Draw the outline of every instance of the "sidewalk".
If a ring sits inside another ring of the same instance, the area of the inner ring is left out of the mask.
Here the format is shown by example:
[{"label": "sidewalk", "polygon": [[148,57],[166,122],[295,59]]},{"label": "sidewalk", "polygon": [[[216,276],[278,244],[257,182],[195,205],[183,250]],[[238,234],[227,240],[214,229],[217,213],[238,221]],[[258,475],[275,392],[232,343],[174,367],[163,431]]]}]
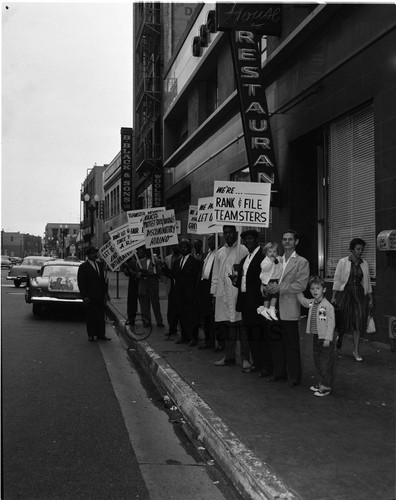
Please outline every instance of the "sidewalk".
[{"label": "sidewalk", "polygon": [[[244,498],[261,499],[299,498],[305,500],[395,500],[395,355],[387,344],[367,340],[361,347],[362,363],[356,362],[352,356],[352,341],[347,335],[337,366],[336,384],[332,394],[325,398],[315,398],[308,388],[315,381],[312,357],[312,338],[306,334],[303,320],[300,329],[303,377],[301,386],[290,388],[285,382],[268,383],[255,373],[243,374],[240,366],[215,367],[213,362],[222,357],[212,352],[165,340],[167,329],[154,327],[151,335],[145,342],[132,342],[123,327],[127,298],[127,278],[120,272],[117,295],[116,273],[109,273],[109,287],[111,302],[122,315],[112,308],[117,325],[117,333],[125,338],[142,365],[176,404],[196,433],[198,437]],[[166,324],[167,298],[162,285],[160,297],[164,320]]]}]

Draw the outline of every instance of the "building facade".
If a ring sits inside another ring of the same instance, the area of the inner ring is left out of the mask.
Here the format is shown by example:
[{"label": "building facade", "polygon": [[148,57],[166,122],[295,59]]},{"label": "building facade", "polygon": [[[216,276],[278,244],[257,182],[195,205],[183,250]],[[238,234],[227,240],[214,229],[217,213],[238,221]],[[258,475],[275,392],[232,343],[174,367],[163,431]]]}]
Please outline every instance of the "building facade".
[{"label": "building facade", "polygon": [[[387,340],[390,317],[396,317],[396,252],[377,251],[376,238],[381,231],[396,228],[396,150],[394,140],[396,129],[396,68],[394,54],[396,39],[396,8],[391,5],[293,4],[282,6],[282,31],[280,36],[267,36],[265,42],[267,49],[263,54],[262,79],[265,85],[280,188],[279,204],[272,207],[270,228],[262,230],[262,241],[280,241],[284,229],[292,227],[301,234],[299,252],[310,260],[312,274],[319,274],[327,280],[330,294],[335,267],[339,259],[348,254],[349,242],[354,237],[361,237],[367,242],[364,258],[368,260],[375,293],[375,317],[380,339]],[[197,6],[183,35],[167,61],[162,74],[164,91],[162,112],[164,185],[164,204],[176,210],[176,217],[182,221],[182,234],[186,234],[188,204],[196,204],[199,197],[212,196],[214,180],[249,180],[246,150],[228,34],[217,30],[213,20],[217,5],[206,3]]]},{"label": "building facade", "polygon": [[94,167],[87,170],[87,175],[81,187],[80,197],[81,203],[80,215],[81,223],[81,231],[77,243],[78,243],[77,254],[79,258],[84,258],[86,248],[92,245],[100,248],[104,242],[104,208],[105,204],[103,186],[103,174],[107,165],[99,166],[94,164]]},{"label": "building facade", "polygon": [[43,246],[45,255],[56,257],[65,258],[69,256],[76,256],[77,246],[76,248],[76,243],[80,230],[80,223],[47,223],[45,227],[44,242]]},{"label": "building facade", "polygon": [[119,152],[116,156],[106,167],[103,174],[104,206],[104,241],[108,241],[108,232],[128,222],[126,212],[122,210],[121,203],[121,153]]},{"label": "building facade", "polygon": [[35,236],[18,232],[8,232],[1,230],[1,254],[9,256],[22,258],[29,255],[42,255],[42,240],[40,236]]}]

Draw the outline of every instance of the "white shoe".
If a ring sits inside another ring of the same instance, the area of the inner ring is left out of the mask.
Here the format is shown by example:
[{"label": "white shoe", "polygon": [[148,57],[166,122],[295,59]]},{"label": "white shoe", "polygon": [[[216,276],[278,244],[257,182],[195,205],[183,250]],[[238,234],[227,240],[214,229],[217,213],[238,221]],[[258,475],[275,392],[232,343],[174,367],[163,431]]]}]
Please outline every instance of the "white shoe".
[{"label": "white shoe", "polygon": [[259,306],[257,309],[257,313],[260,314],[261,314],[264,309],[264,306]]},{"label": "white shoe", "polygon": [[266,319],[272,321],[272,319],[268,312],[268,309],[266,308],[265,307],[261,313],[262,316]]},{"label": "white shoe", "polygon": [[278,321],[278,319],[276,313],[275,308],[269,308],[268,313],[271,318],[276,321]]}]

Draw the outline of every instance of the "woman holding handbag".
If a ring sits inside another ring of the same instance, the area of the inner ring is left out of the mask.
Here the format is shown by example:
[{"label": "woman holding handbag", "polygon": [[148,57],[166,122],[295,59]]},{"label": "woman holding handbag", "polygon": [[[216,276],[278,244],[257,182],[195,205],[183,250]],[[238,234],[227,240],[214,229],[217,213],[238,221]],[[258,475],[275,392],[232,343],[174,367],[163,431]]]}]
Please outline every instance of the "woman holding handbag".
[{"label": "woman holding handbag", "polygon": [[339,312],[341,316],[341,327],[339,330],[339,340],[336,346],[341,348],[342,336],[346,330],[352,332],[354,346],[353,355],[356,361],[360,362],[363,360],[359,353],[359,347],[361,332],[366,332],[368,313],[373,307],[372,289],[370,280],[368,263],[361,258],[366,245],[365,241],[359,238],[355,238],[351,240],[349,249],[350,255],[341,259],[338,263],[335,272],[332,298],[331,302]]}]

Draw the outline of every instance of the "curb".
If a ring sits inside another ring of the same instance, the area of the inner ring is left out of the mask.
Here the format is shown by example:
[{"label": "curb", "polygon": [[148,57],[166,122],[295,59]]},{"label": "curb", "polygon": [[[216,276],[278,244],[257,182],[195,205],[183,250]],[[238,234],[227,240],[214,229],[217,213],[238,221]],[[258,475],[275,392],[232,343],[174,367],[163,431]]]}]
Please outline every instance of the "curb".
[{"label": "curb", "polygon": [[108,314],[112,320],[118,336],[123,340],[129,355],[135,357],[147,374],[151,376],[157,385],[168,393],[205,447],[244,499],[261,500],[301,500],[300,496],[289,488],[271,471],[269,466],[256,457],[253,453],[198,394],[146,341],[135,341],[125,326],[125,320],[108,304],[107,309]]}]

